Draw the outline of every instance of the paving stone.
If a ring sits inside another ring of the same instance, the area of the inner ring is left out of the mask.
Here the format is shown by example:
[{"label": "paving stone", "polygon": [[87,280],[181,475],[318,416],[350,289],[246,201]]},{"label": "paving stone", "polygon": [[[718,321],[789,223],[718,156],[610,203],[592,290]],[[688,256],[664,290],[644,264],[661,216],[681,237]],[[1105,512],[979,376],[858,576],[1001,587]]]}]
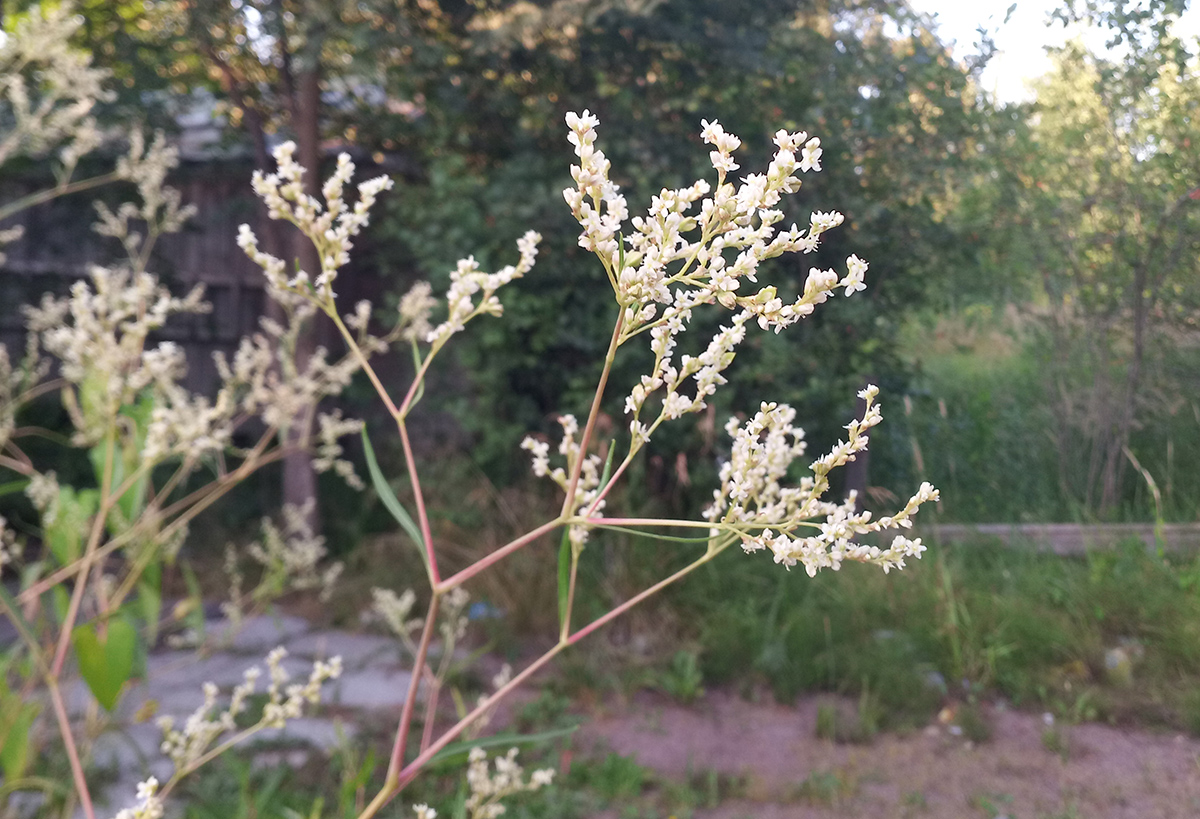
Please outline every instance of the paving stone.
[{"label": "paving stone", "polygon": [[155,724],[147,722],[125,726],[107,731],[98,738],[93,747],[94,760],[98,766],[112,770],[121,775],[142,772],[165,764],[169,776],[171,763],[160,751],[162,736],[161,729]]},{"label": "paving stone", "polygon": [[399,658],[400,646],[395,639],[383,636],[355,634],[343,631],[330,630],[313,632],[300,637],[288,644],[289,653],[300,656],[324,659],[340,654],[345,669],[358,669],[369,664],[381,664],[394,665]]},{"label": "paving stone", "polygon": [[[228,643],[228,648],[235,652],[265,654],[279,645],[286,646],[289,641],[308,632],[310,628],[309,622],[299,617],[279,615],[260,615],[243,620],[240,628]],[[219,637],[230,629],[229,621],[223,619],[207,623],[206,629],[209,633]]]},{"label": "paving stone", "polygon": [[[123,699],[119,715],[128,720],[152,699],[156,703],[156,713],[179,717],[188,715],[204,702],[203,683],[210,681],[218,685],[226,695],[233,686],[243,682],[245,670],[255,665],[263,671],[256,688],[261,692],[267,685],[266,661],[255,662],[253,658],[237,655],[217,654],[204,658],[191,657],[190,663],[186,658],[187,652],[169,652],[184,657],[152,655],[147,662],[147,679],[130,688]],[[301,657],[286,656],[280,663],[291,676],[291,681],[298,682],[306,681],[311,671],[312,662]]]},{"label": "paving stone", "polygon": [[357,732],[357,727],[344,721],[311,717],[304,717],[288,721],[284,729],[269,729],[256,734],[253,741],[262,742],[273,742],[277,741],[300,742],[326,752],[336,749],[341,743],[342,739],[354,736]]},{"label": "paving stone", "polygon": [[345,706],[372,709],[398,707],[403,703],[411,681],[411,673],[396,667],[388,668],[371,667],[358,670],[344,672],[340,678],[333,682],[330,695],[327,701]]}]

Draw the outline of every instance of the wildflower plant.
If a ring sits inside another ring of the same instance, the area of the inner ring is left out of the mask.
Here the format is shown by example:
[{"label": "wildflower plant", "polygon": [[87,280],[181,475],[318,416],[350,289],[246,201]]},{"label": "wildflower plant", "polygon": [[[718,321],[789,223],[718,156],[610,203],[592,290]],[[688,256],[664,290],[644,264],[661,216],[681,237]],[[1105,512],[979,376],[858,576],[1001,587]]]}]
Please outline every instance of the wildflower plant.
[{"label": "wildflower plant", "polygon": [[[786,568],[801,564],[809,574],[850,561],[873,563],[887,571],[922,553],[921,540],[903,535],[920,505],[938,496],[927,484],[896,514],[876,519],[858,508],[854,494],[839,502],[827,500],[830,473],[866,449],[868,431],[882,420],[874,385],[861,392],[867,411],[847,424],[847,438],[810,464],[810,475],[790,483],[793,462],[807,453],[791,407],[765,402],[752,418],[726,425],[734,445],[703,521],[644,519],[610,516],[607,497],[643,447],[664,424],[705,409],[750,329],[780,332],[835,295],[851,296],[865,288],[866,261],[850,255],[844,273],[811,267],[798,298],[785,304],[775,286],[758,281],[761,262],[785,253],[813,253],[824,233],[844,221],[837,212],[813,212],[806,227],[782,227],[781,198],[800,190],[802,174],[820,171],[820,139],[782,130],[774,135],[775,153],[765,172],[732,181],[740,140],[714,121],[702,124],[716,178],[655,195],[646,214],[631,218],[626,200],[610,177],[610,164],[596,144],[598,119],[587,112],[567,114],[568,136],[578,160],[564,198],[581,227],[579,245],[595,254],[613,290],[615,321],[593,399],[583,424],[573,413],[561,415],[558,445],[532,434],[522,442],[536,476],[554,481],[564,496],[559,515],[454,574],[443,577],[406,423],[431,365],[451,337],[480,315],[502,315],[499,288],[533,268],[539,235],[528,232],[518,243],[518,262],[495,273],[482,272],[473,257],[460,261],[443,305],[425,282],[417,284],[400,301],[399,334],[411,343],[417,364],[414,378],[396,399],[373,370],[358,336],[370,317],[367,307],[341,317],[333,291],[345,246],[318,204],[303,197],[290,145],[277,150],[278,172],[256,178],[256,188],[274,214],[294,223],[316,244],[326,262],[315,278],[302,271],[284,280],[282,261],[263,254],[249,228],[243,228],[239,241],[272,282],[331,318],[396,423],[414,496],[415,519],[398,503],[380,472],[373,472],[375,486],[421,551],[431,590],[425,617],[412,618],[416,595],[376,590],[376,607],[414,654],[414,675],[432,681],[418,750],[408,754],[418,688],[411,687],[402,710],[384,787],[362,814],[369,818],[399,793],[436,754],[486,716],[502,698],[566,648],[735,544],[749,552],[767,550]],[[559,567],[560,629],[556,646],[505,681],[454,724],[437,733],[436,691],[445,669],[428,673],[429,650],[440,621],[443,645],[453,645],[464,601],[461,585],[505,557],[557,529],[564,533]],[[614,528],[650,534],[667,526],[700,529],[703,550],[690,564],[585,625],[576,627],[573,616],[580,557],[594,529]],[[628,433],[621,458],[603,458],[594,433],[616,351],[627,343],[648,343],[654,359],[650,370],[627,388]],[[696,355],[675,355],[696,310],[710,306],[729,311],[729,319]],[[858,535],[896,532],[886,548],[855,542]],[[468,778],[484,783],[487,762],[478,750]],[[340,164],[333,184],[339,188],[350,180]],[[435,814],[428,805],[417,805],[417,816]],[[386,184],[372,179],[366,190],[381,191]]]},{"label": "wildflower plant", "polygon": [[[163,564],[172,560],[192,520],[252,473],[303,446],[316,451],[316,464],[361,485],[339,442],[344,435],[362,432],[372,484],[421,553],[429,589],[423,617],[413,591],[374,590],[374,609],[412,655],[414,680],[402,705],[384,784],[359,819],[377,814],[453,741],[476,736],[502,699],[568,647],[735,545],[813,574],[854,560],[899,569],[925,547],[905,534],[920,506],[938,495],[927,483],[896,514],[875,519],[854,497],[828,500],[831,471],[855,459],[882,417],[873,385],[860,393],[867,410],[845,426],[848,434],[795,481],[795,461],[809,455],[792,407],[764,402],[752,417],[728,421],[732,450],[702,521],[621,517],[608,507],[613,488],[661,426],[705,410],[749,332],[781,332],[834,296],[862,292],[868,263],[851,254],[842,272],[811,267],[795,300],[785,301],[775,285],[759,281],[763,261],[788,253],[812,253],[843,218],[838,212],[813,212],[806,226],[785,226],[780,203],[821,167],[821,140],[802,132],[777,131],[766,171],[737,177],[740,140],[715,121],[701,123],[715,178],[657,194],[644,214],[632,215],[597,141],[598,119],[587,111],[565,117],[576,160],[563,198],[580,225],[579,245],[595,255],[613,290],[613,328],[587,414],[562,413],[556,443],[534,433],[521,442],[536,475],[553,481],[563,496],[558,515],[457,572],[443,575],[407,423],[432,365],[451,340],[479,316],[502,316],[501,288],[533,270],[541,237],[531,230],[518,241],[512,264],[489,273],[471,256],[458,263],[442,300],[422,281],[403,296],[392,319],[378,322],[368,301],[345,312],[336,295],[337,281],[378,197],[393,185],[383,176],[360,183],[349,198],[355,165],[343,155],[316,195],[308,194],[292,143],[276,148],[274,173],[257,172],[252,182],[272,218],[289,222],[315,246],[318,269],[306,270],[262,250],[251,226],[242,226],[236,242],[263,271],[267,292],[283,313],[216,362],[221,381],[215,397],[195,396],[183,387],[184,353],[169,342],[151,344],[151,335],[174,315],[206,311],[201,291],[172,296],[149,271],[156,237],[179,228],[188,211],[164,182],[175,156],[162,140],[135,137],[113,176],[136,182],[139,201],[99,213],[98,231],[120,241],[128,261],[95,271],[62,299],[48,298],[28,313],[30,347],[19,365],[0,349],[0,468],[15,473],[39,515],[46,554],[32,563],[21,558],[21,539],[0,520],[0,564],[19,567],[22,585],[15,596],[0,589],[0,604],[23,638],[24,691],[44,688],[71,766],[77,799],[87,819],[95,817],[82,762],[95,732],[71,722],[60,687],[71,657],[99,706],[111,712],[133,672],[135,655],[157,639]],[[438,698],[466,628],[467,582],[526,545],[559,531],[559,631],[553,647],[523,668],[498,675],[493,690],[447,725],[439,720]],[[267,657],[267,704],[254,726],[237,727],[262,672],[251,669],[223,707],[220,689],[207,684],[201,706],[183,722],[163,718],[163,750],[176,766],[165,785],[148,779],[122,817],[157,819],[178,780],[258,729],[280,726],[319,698],[321,684],[341,672],[338,659],[316,664],[306,684],[289,682],[279,649]],[[693,528],[696,555],[686,566],[585,624],[574,615],[580,557],[596,529],[618,529],[656,538],[666,528]],[[281,527],[267,520],[260,544],[227,555],[232,593],[225,611],[234,622],[292,587],[327,588],[336,575],[303,510],[290,509]],[[321,399],[338,394],[360,370],[369,379],[396,426],[412,490],[415,517],[394,497],[359,422],[319,410]],[[28,457],[20,441],[38,431],[17,426],[18,408],[57,390],[74,426],[71,444],[89,452],[96,486],[66,486]],[[522,773],[514,750],[491,761],[477,744],[470,749],[468,816],[499,817],[505,796],[549,785],[552,772]],[[416,365],[412,381],[393,394],[371,359],[397,342],[411,347]],[[92,140],[86,104],[64,101],[72,127],[46,131],[64,145],[63,168]],[[302,361],[295,354],[302,327],[322,314],[338,329],[345,353],[319,349]],[[614,387],[623,395],[628,430],[605,450],[595,438],[600,406]],[[653,364],[631,384],[609,387],[617,350],[627,344],[648,344]],[[693,315],[704,308],[729,312],[713,337],[690,343]],[[8,736],[25,742],[41,706],[18,699]],[[862,534],[895,533],[885,548],[856,542]],[[21,124],[20,86],[12,80],[6,93]],[[0,714],[13,714],[7,678],[0,688]],[[248,447],[235,434],[253,419],[258,433]],[[420,688],[425,690],[421,736],[413,736]],[[36,18],[65,32],[73,23],[50,15]],[[261,580],[248,589],[242,570],[253,563]],[[438,815],[430,805],[414,805],[418,818]],[[15,763],[4,774],[18,780],[25,770]],[[68,62],[80,76],[91,77],[85,64]],[[392,326],[385,335],[371,333],[376,322]],[[53,375],[43,352],[59,362]]]},{"label": "wildflower plant", "polygon": [[[193,519],[252,474],[301,447],[316,451],[316,465],[357,481],[338,444],[338,437],[357,431],[358,422],[316,410],[319,401],[344,389],[364,357],[390,343],[360,330],[355,355],[336,357],[319,350],[302,366],[296,362],[295,340],[315,311],[282,290],[284,321],[266,322],[228,358],[217,356],[220,384],[215,396],[195,395],[184,386],[186,359],[180,346],[152,339],[174,316],[208,312],[200,287],[180,297],[168,291],[152,272],[157,238],[180,229],[192,211],[164,181],[179,158],[161,135],[148,140],[135,130],[128,138],[128,149],[108,174],[72,182],[76,161],[101,143],[89,111],[105,95],[103,73],[67,44],[80,22],[66,5],[31,8],[0,45],[0,161],[19,154],[56,157],[56,186],[0,205],[0,219],[60,196],[121,179],[133,184],[136,197],[113,209],[98,204],[95,231],[120,243],[125,259],[94,268],[64,296],[26,307],[27,347],[19,360],[0,346],[0,465],[4,493],[24,492],[37,514],[39,548],[24,548],[26,525],[0,520],[0,566],[17,578],[16,590],[0,589],[0,606],[22,639],[0,655],[0,761],[7,793],[40,785],[28,773],[48,721],[56,728],[74,780],[62,813],[96,816],[84,769],[92,746],[161,628],[163,567],[173,561]],[[338,567],[325,565],[323,544],[293,510],[286,510],[282,529],[267,521],[263,541],[231,561],[233,598],[225,608],[234,624],[245,611],[260,610],[291,588],[328,587]],[[176,761],[176,775],[162,787],[148,780],[139,791],[138,805],[121,815],[156,817],[176,781],[248,733],[231,723],[254,688],[249,676],[225,711],[215,714],[216,687],[206,686],[204,705],[181,727],[165,726],[164,750]],[[315,665],[307,684],[289,684],[279,655],[272,655],[262,727],[278,727],[318,700],[321,684],[341,671],[337,659]],[[28,453],[30,438],[48,438],[85,452],[94,474],[72,486]],[[67,438],[29,424],[31,403],[57,393],[71,421]],[[69,713],[63,687],[70,674],[78,674],[92,697],[81,720]],[[366,223],[369,195],[330,233],[342,241]],[[242,562],[258,564],[259,584],[243,594],[239,581]],[[15,227],[1,232],[7,242],[20,237]],[[251,445],[238,443],[252,430]]]}]

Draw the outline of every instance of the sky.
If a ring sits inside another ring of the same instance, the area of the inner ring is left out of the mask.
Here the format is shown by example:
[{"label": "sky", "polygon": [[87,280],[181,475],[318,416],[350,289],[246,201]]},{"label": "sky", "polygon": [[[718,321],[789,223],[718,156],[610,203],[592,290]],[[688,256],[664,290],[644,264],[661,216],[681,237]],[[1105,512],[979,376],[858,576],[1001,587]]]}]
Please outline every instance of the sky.
[{"label": "sky", "polygon": [[[1043,48],[1049,45],[1061,45],[1077,31],[1065,29],[1060,22],[1048,27],[1046,23],[1052,11],[1062,4],[1053,0],[1016,0],[1016,6],[1007,24],[1003,23],[1006,13],[1013,0],[909,0],[910,5],[918,11],[936,14],[942,39],[956,41],[955,54],[960,55],[975,52],[978,39],[977,29],[981,24],[991,30],[1000,53],[989,64],[983,76],[984,87],[1002,101],[1017,101],[1031,97],[1026,87],[1028,81],[1044,74],[1051,66]],[[1200,36],[1200,0],[1194,0],[1176,31],[1183,36]],[[1084,41],[1096,49],[1103,48],[1104,35],[1095,33]]]}]

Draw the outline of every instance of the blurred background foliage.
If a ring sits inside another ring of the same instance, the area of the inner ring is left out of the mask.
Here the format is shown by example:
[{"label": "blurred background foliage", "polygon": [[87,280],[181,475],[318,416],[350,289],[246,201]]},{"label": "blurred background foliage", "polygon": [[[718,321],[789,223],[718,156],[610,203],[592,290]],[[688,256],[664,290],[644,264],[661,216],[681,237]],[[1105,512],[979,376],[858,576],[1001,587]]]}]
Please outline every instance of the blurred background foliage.
[{"label": "blurred background foliage", "polygon": [[[320,137],[328,155],[345,148],[399,176],[343,286],[343,296],[392,303],[418,278],[443,289],[456,260],[471,253],[489,270],[513,261],[516,237],[533,228],[546,237],[533,274],[507,288],[504,319],[478,322],[456,340],[414,417],[434,528],[452,571],[551,517],[561,501],[529,477],[522,436],[553,431],[558,413],[585,414],[615,309],[597,262],[582,250],[560,191],[570,183],[564,112],[589,108],[601,118],[599,141],[635,213],[655,192],[707,175],[699,121],[717,119],[745,141],[739,160],[747,173],[765,168],[776,128],[805,129],[822,139],[824,166],[787,205],[795,222],[832,208],[847,216],[814,258],[783,258],[761,272],[788,296],[812,266],[839,267],[850,252],[871,261],[866,293],[833,301],[781,336],[751,333],[709,415],[663,430],[610,506],[647,514],[695,514],[712,494],[726,417],[771,399],[795,405],[815,452],[836,440],[864,381],[879,383],[886,420],[873,434],[870,461],[850,476],[870,507],[889,508],[927,479],[943,490],[935,519],[948,522],[1195,522],[1200,514],[1200,149],[1200,67],[1197,44],[1172,35],[1183,0],[1065,2],[1058,16],[1101,29],[1113,47],[1100,53],[1069,43],[1027,103],[991,100],[978,83],[991,44],[966,60],[951,54],[930,20],[897,0],[237,0],[81,0],[82,44],[115,73],[122,91],[102,112],[116,126],[136,118],[170,130],[197,109],[221,130],[221,150],[245,159],[298,132],[296,77],[320,79]],[[987,690],[1046,707],[1064,719],[1136,720],[1200,731],[1200,562],[1146,553],[1139,542],[1123,550],[1073,559],[975,545],[937,549],[898,579],[856,566],[813,579],[740,554],[727,554],[657,604],[607,629],[608,642],[562,664],[562,686],[604,686],[610,647],[646,664],[649,684],[688,701],[708,682],[767,687],[785,702],[804,690],[831,690],[858,697],[855,714],[828,718],[830,736],[856,740],[884,727],[916,724],[946,698],[970,702]],[[325,531],[349,567],[331,617],[354,618],[371,585],[407,586],[420,570],[372,494],[322,482]],[[471,587],[508,619],[482,624],[497,651],[519,654],[519,635],[554,628],[553,547],[535,543]],[[600,532],[584,557],[581,609],[596,614],[679,564],[680,553]],[[275,494],[262,488],[233,497],[210,534],[216,546],[269,509]],[[619,434],[626,388],[649,364],[645,349],[618,358],[605,408],[606,435]],[[404,473],[369,387],[356,384],[345,408],[380,429],[372,438],[389,475]],[[1137,657],[1138,687],[1109,679],[1113,651]],[[398,356],[383,371],[402,386],[409,362]],[[696,346],[719,318],[697,318]],[[6,19],[24,4],[7,0]]]},{"label": "blurred background foliage", "polygon": [[[711,415],[658,437],[647,456],[650,497],[675,512],[693,513],[706,499],[725,443],[717,430],[729,415],[771,399],[796,405],[816,450],[832,442],[855,407],[854,393],[867,380],[881,384],[887,422],[876,434],[869,460],[846,478],[881,507],[925,478],[947,488],[939,515],[956,521],[1194,520],[1200,484],[1192,464],[1200,453],[1196,336],[1200,153],[1192,146],[1199,98],[1195,45],[1175,38],[1171,24],[1187,7],[1179,1],[1066,3],[1056,16],[1104,29],[1113,46],[1101,54],[1069,43],[1028,103],[1000,103],[982,92],[977,79],[991,52],[987,35],[966,59],[952,55],[930,19],[899,0],[541,0],[371,0],[331,3],[308,0],[236,0],[228,4],[84,0],[83,44],[116,74],[124,91],[107,107],[114,122],[132,115],[169,128],[183,112],[207,105],[229,149],[253,153],[301,128],[294,85],[310,73],[320,78],[322,144],[376,158],[403,178],[373,230],[353,291],[386,303],[421,277],[443,286],[456,260],[471,253],[488,269],[510,262],[515,238],[531,227],[546,236],[536,273],[507,292],[505,319],[479,325],[462,339],[425,404],[425,451],[470,461],[466,470],[502,489],[527,480],[515,444],[528,432],[549,432],[559,412],[584,413],[614,305],[560,198],[569,180],[563,114],[588,107],[601,118],[600,141],[634,210],[658,190],[706,175],[698,121],[716,118],[744,138],[741,163],[748,172],[765,165],[775,128],[805,129],[822,138],[824,167],[789,204],[789,218],[803,222],[811,210],[840,209],[848,218],[813,258],[781,258],[764,272],[788,294],[811,266],[834,266],[853,251],[871,262],[865,294],[830,303],[788,334],[750,336]],[[646,367],[648,352],[631,350],[617,364],[613,384],[625,385]],[[614,386],[605,406],[612,429],[621,429],[622,391]],[[715,316],[699,319],[698,330],[717,326]]]}]

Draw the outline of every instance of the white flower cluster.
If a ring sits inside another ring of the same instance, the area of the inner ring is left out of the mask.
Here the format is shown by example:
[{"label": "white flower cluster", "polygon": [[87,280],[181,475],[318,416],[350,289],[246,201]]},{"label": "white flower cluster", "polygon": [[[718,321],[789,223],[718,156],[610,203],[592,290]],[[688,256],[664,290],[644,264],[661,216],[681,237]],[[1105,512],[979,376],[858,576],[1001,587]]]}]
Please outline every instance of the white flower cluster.
[{"label": "white flower cluster", "polygon": [[[715,122],[703,122],[702,140],[714,147],[709,156],[718,176],[715,189],[704,179],[679,190],[664,189],[654,197],[646,216],[633,217],[623,248],[618,243],[628,212],[625,199],[609,178],[610,163],[595,146],[597,118],[586,111],[567,115],[570,139],[580,163],[571,167],[577,188],[564,190],[564,197],[583,228],[578,244],[597,253],[610,277],[618,303],[624,308],[622,341],[648,329],[656,358],[654,369],[633,388],[626,402],[636,449],[660,422],[705,408],[705,397],[724,381],[720,373],[732,361],[734,348],[744,337],[744,325],[753,318],[761,328],[778,331],[810,314],[840,286],[847,296],[863,289],[867,263],[852,255],[847,260],[848,273],[842,278],[832,270],[810,269],[799,298],[786,305],[773,285],[762,286],[752,293],[741,293],[743,282],[757,283],[759,264],[787,252],[814,252],[823,233],[843,222],[841,213],[813,212],[807,228],[776,229],[784,214],[776,208],[784,195],[795,193],[801,185],[798,173],[820,170],[820,139],[781,130],[774,135],[776,152],[765,174],[748,174],[737,187],[725,178],[740,166],[732,158],[742,141]],[[696,306],[715,303],[738,312],[731,327],[722,327],[699,358],[684,357],[677,370],[671,359],[676,337],[685,330]],[[639,412],[650,393],[666,388],[660,419],[648,426],[639,420]],[[696,379],[696,396],[688,398],[677,389],[688,376]]]},{"label": "white flower cluster", "polygon": [[468,622],[467,611],[470,600],[470,594],[459,585],[445,595],[441,615],[442,621],[439,627],[444,643],[443,649],[447,656],[451,653],[453,645],[465,637]]},{"label": "white flower cluster", "polygon": [[[245,670],[242,682],[233,689],[228,706],[223,711],[217,712],[218,687],[212,681],[203,684],[204,702],[188,717],[181,730],[175,727],[175,720],[169,716],[161,717],[158,722],[163,732],[162,750],[174,763],[177,776],[185,774],[202,762],[206,754],[218,739],[237,730],[236,717],[244,711],[255,692],[262,672],[258,666]],[[288,720],[300,717],[305,703],[314,704],[319,702],[321,685],[326,681],[340,676],[342,669],[341,657],[336,656],[327,661],[315,661],[307,682],[290,684],[290,674],[281,664],[287,653],[281,646],[271,651],[266,658],[268,672],[267,699],[260,721],[242,733],[248,733],[265,728],[283,728]]]},{"label": "white flower cluster", "polygon": [[[643,375],[626,399],[625,410],[633,417],[630,426],[632,438],[631,447],[635,452],[664,421],[678,418],[688,413],[699,412],[707,407],[705,399],[715,393],[717,387],[727,383],[722,373],[734,360],[736,346],[745,338],[745,325],[753,316],[746,311],[736,314],[730,326],[720,328],[700,357],[682,355],[678,369],[671,363],[677,337],[691,311],[673,316],[665,323],[651,329],[651,348],[655,355],[655,363],[649,375]],[[664,387],[665,393],[658,418],[647,426],[638,419],[648,396]],[[689,397],[680,392],[680,388],[689,377],[695,381],[695,396]]]},{"label": "white flower cluster", "polygon": [[[526,274],[533,266],[537,253],[537,247],[542,237],[534,231],[528,231],[517,243],[520,256],[517,266],[507,266],[493,274],[482,272],[473,256],[459,261],[455,270],[451,272],[451,285],[447,292],[448,318],[427,333],[424,340],[438,350],[454,334],[461,331],[469,320],[481,314],[501,316],[504,308],[494,293],[502,286]],[[407,308],[415,317],[422,315],[428,302],[427,291],[418,291]],[[406,306],[402,301],[401,314],[404,319]],[[476,293],[481,294],[477,303],[473,300]],[[419,318],[413,318],[413,324],[418,324]]]},{"label": "white flower cluster", "polygon": [[313,461],[313,467],[318,472],[332,471],[339,476],[352,488],[362,490],[365,484],[355,471],[352,463],[342,457],[344,450],[340,442],[340,437],[360,432],[364,426],[361,420],[343,418],[340,410],[335,410],[331,413],[318,413],[317,456]]},{"label": "white flower cluster", "polygon": [[422,281],[414,284],[400,300],[398,308],[401,337],[409,341],[424,341],[433,330],[429,320],[438,301],[432,296],[432,287],[428,282]]},{"label": "white flower cluster", "polygon": [[39,3],[29,8],[26,13],[14,16],[15,24],[0,43],[0,111],[8,131],[0,136],[0,164],[20,153],[39,155],[63,143],[59,155],[65,179],[80,158],[99,145],[100,136],[91,113],[96,103],[112,99],[113,94],[102,87],[109,72],[92,67],[90,54],[71,46],[72,38],[83,22],[83,17],[75,14],[69,3],[57,4]]},{"label": "white flower cluster", "polygon": [[506,755],[496,757],[494,761],[495,773],[490,772],[486,752],[477,747],[470,750],[468,770],[466,776],[470,793],[466,802],[469,819],[495,819],[506,812],[505,806],[500,804],[500,800],[513,794],[536,791],[552,783],[554,773],[553,769],[541,769],[533,771],[527,781],[524,777],[524,769],[515,761],[519,750],[512,748]]},{"label": "white flower cluster", "polygon": [[[858,394],[866,403],[865,415],[847,425],[847,441],[839,441],[830,452],[811,465],[812,476],[803,478],[797,487],[782,484],[793,461],[805,452],[804,431],[793,426],[795,412],[790,406],[764,403],[757,414],[744,425],[732,418],[725,428],[734,440],[730,458],[720,469],[721,488],[715,491],[714,503],[703,514],[708,521],[736,526],[742,533],[742,547],[748,552],[770,549],[776,562],[789,567],[801,563],[811,577],[821,568],[838,569],[844,560],[879,564],[885,571],[903,567],[906,557],[919,557],[925,548],[919,540],[897,535],[888,549],[854,543],[855,536],[912,526],[911,517],[923,503],[938,500],[938,491],[925,482],[899,513],[873,521],[870,511],[857,512],[854,492],[841,505],[824,501],[830,471],[852,460],[868,446],[867,432],[883,419],[875,399],[879,390],[872,385]],[[805,537],[794,536],[800,527],[814,527],[819,533]],[[713,537],[720,536],[721,528],[713,528]]]},{"label": "white flower cluster", "polygon": [[147,336],[162,327],[170,316],[180,313],[203,313],[209,311],[198,286],[182,299],[172,296],[151,274],[99,268],[92,269],[91,280],[75,282],[68,298],[45,297],[39,307],[25,307],[29,331],[38,335],[41,347],[61,360],[61,375],[83,393],[75,418],[77,429],[84,440],[94,440],[120,406],[134,404],[142,391],[149,388],[155,393],[155,425],[146,441],[152,457],[193,446],[206,450],[225,445],[221,424],[231,415],[233,408],[219,399],[215,407],[202,398],[191,398],[177,383],[184,369],[183,351],[168,341],[147,349]]},{"label": "white flower cluster", "polygon": [[[557,452],[565,458],[565,467],[550,468],[549,455],[549,443],[528,436],[524,439],[520,447],[532,454],[532,470],[537,477],[549,477],[565,492],[569,491],[569,477],[581,455],[579,444],[576,439],[579,429],[576,417],[568,413],[558,418],[563,435]],[[590,516],[601,516],[606,500],[595,501],[601,491],[602,460],[598,454],[587,454],[581,466],[574,507],[567,512],[572,516],[578,509],[590,509]],[[582,547],[588,537],[589,528],[581,525],[572,525],[569,530],[570,541],[577,547]]]},{"label": "white flower cluster", "polygon": [[403,641],[406,646],[411,649],[415,648],[413,634],[422,627],[424,621],[420,618],[410,618],[416,599],[415,593],[411,589],[407,589],[399,596],[391,589],[372,588],[372,610],[395,635]]},{"label": "white flower cluster", "polygon": [[163,801],[157,796],[159,783],[155,777],[151,777],[137,785],[137,806],[123,809],[116,814],[115,819],[159,819],[163,816],[164,810]]},{"label": "white flower cluster", "polygon": [[[222,394],[228,393],[241,411],[251,416],[257,416],[273,428],[286,429],[308,413],[325,397],[338,395],[350,382],[353,375],[362,365],[353,354],[332,361],[325,347],[318,347],[300,370],[291,353],[302,324],[310,314],[311,306],[306,304],[290,314],[288,326],[282,326],[268,319],[262,319],[260,332],[243,339],[230,361],[218,352],[214,356],[217,370],[224,384]],[[378,344],[365,350],[377,349],[386,343],[377,339]]]},{"label": "white flower cluster", "polygon": [[30,478],[25,493],[39,513],[43,526],[50,526],[57,517],[60,494],[60,489],[54,469],[43,472],[34,473]]},{"label": "white flower cluster", "polygon": [[369,223],[369,212],[379,194],[394,185],[388,176],[375,177],[358,185],[358,202],[351,208],[343,199],[345,188],[352,178],[355,167],[348,154],[339,155],[335,171],[322,185],[323,204],[317,199],[304,193],[302,177],[306,171],[294,158],[296,144],[289,141],[278,146],[273,152],[277,165],[276,173],[267,175],[256,170],[252,182],[255,191],[267,205],[270,218],[291,221],[316,246],[321,266],[320,272],[298,271],[289,279],[284,261],[259,250],[256,237],[248,224],[239,229],[238,244],[251,259],[263,269],[272,288],[276,291],[307,295],[311,292],[328,304],[334,296],[332,286],[339,269],[349,261],[349,252],[353,246],[351,240]]},{"label": "white flower cluster", "polygon": [[248,546],[247,554],[263,567],[263,583],[279,589],[305,589],[320,588],[322,599],[327,599],[343,567],[339,561],[321,570],[320,564],[327,554],[324,537],[313,532],[311,521],[315,500],[310,498],[303,506],[287,504],[282,508],[283,528],[279,528],[267,517],[262,520],[262,540]]},{"label": "white flower cluster", "polygon": [[15,534],[12,529],[8,526],[7,521],[4,517],[0,515],[0,572],[8,564],[19,558],[21,554],[21,545],[17,542]]},{"label": "white flower cluster", "polygon": [[94,227],[98,234],[119,239],[131,259],[138,259],[145,251],[143,245],[148,238],[130,226],[137,220],[144,222],[151,240],[159,234],[177,232],[195,212],[195,206],[182,206],[180,191],[165,185],[166,176],[178,163],[178,149],[167,144],[162,133],[157,133],[152,143],[147,146],[143,134],[136,130],[131,133],[129,152],[118,160],[116,170],[118,177],[136,183],[141,206],[126,201],[114,212],[101,201],[94,203],[100,220]]}]

